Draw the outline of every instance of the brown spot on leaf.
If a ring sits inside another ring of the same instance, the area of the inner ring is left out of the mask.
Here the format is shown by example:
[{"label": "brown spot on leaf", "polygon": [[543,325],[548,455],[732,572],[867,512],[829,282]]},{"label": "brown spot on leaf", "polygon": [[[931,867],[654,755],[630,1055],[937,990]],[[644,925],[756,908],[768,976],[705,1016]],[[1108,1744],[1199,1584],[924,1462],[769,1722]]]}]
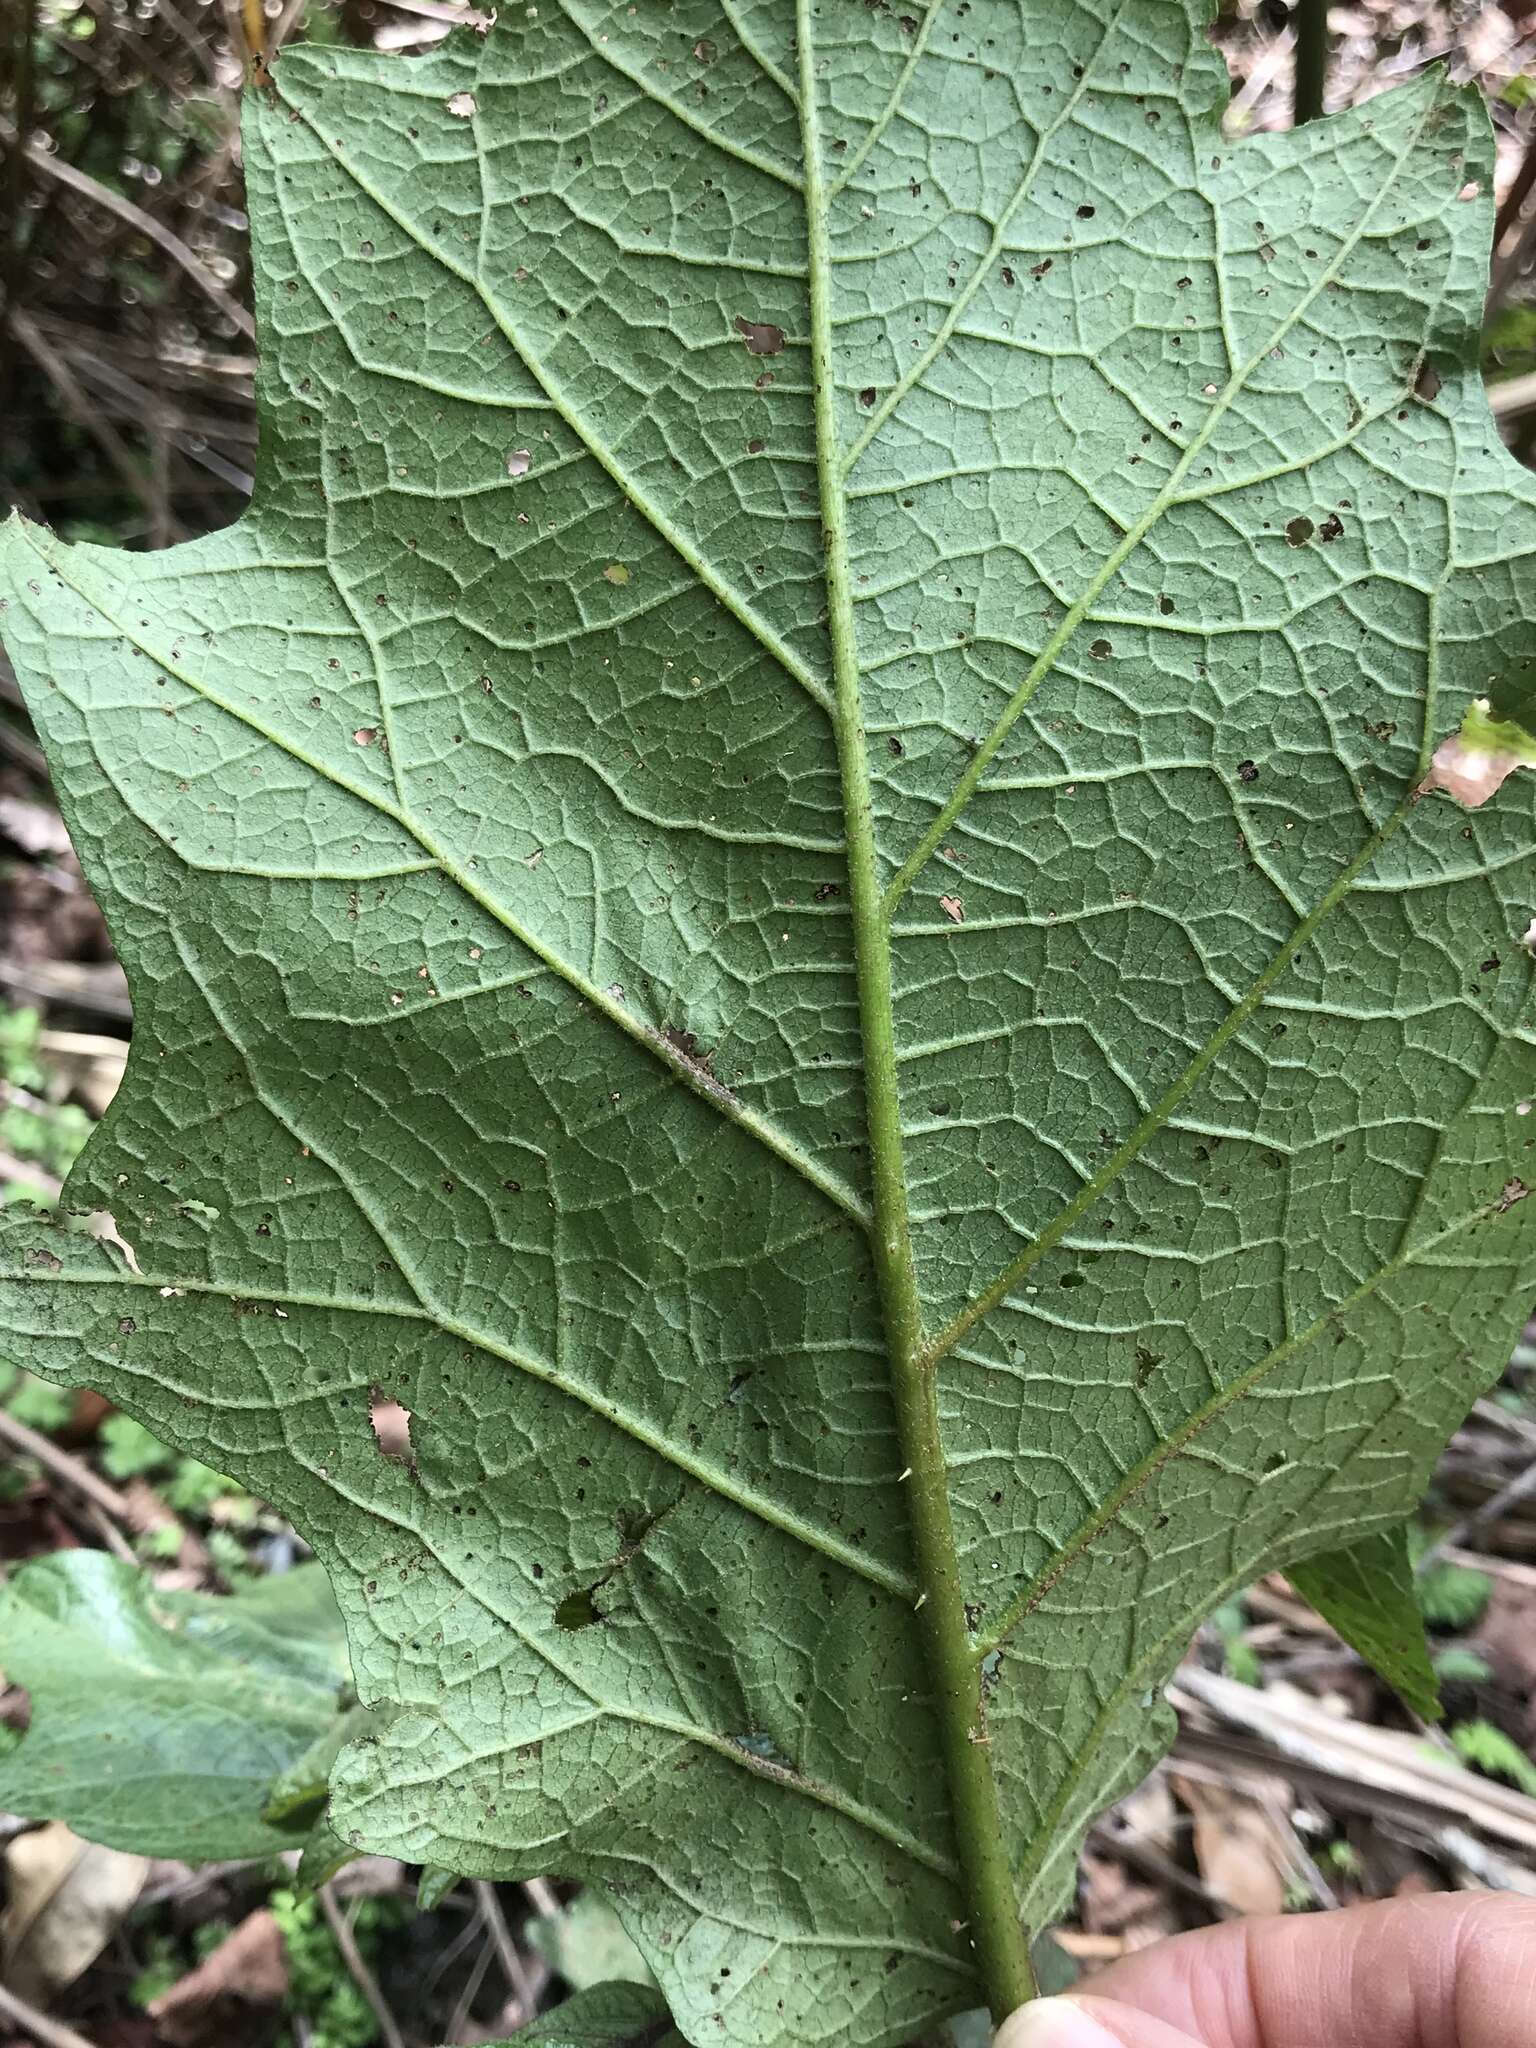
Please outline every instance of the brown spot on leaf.
[{"label": "brown spot on leaf", "polygon": [[958,896],[944,895],[939,898],[939,906],[949,920],[957,925],[964,922],[964,910],[962,901]]}]

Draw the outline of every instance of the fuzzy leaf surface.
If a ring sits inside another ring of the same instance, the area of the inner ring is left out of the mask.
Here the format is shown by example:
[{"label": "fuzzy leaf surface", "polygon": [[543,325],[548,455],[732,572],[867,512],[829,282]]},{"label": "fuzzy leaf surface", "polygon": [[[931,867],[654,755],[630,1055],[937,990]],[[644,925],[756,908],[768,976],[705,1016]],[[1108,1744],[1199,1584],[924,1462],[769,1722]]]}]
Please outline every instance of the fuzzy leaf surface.
[{"label": "fuzzy leaf surface", "polygon": [[[4,631],[131,979],[138,1023],[127,1082],[66,1190],[125,1241],[8,1223],[3,1330],[30,1367],[89,1382],[294,1516],[337,1582],[362,1697],[402,1711],[337,1766],[335,1811],[359,1844],[484,1876],[585,1875],[610,1896],[692,2042],[886,2048],[979,2001],[915,1583],[870,1215],[869,1118],[846,835],[869,837],[891,914],[889,1024],[909,1221],[975,1669],[1020,1910],[1038,1928],[1059,1908],[1082,1828],[1167,1742],[1157,1690],[1201,1614],[1256,1574],[1400,1522],[1468,1399],[1497,1371],[1532,1292],[1530,920],[1536,777],[1517,770],[1476,814],[1412,792],[1473,699],[1519,709],[1536,606],[1536,489],[1498,446],[1475,377],[1492,151],[1481,107],[1434,76],[1297,136],[1223,141],[1224,75],[1193,0],[989,0],[908,12],[694,0],[657,10],[562,0],[407,64],[349,51],[285,53],[246,121],[262,335],[260,487],[236,529],[148,559],[6,529]],[[812,283],[831,318],[820,433],[813,404]],[[385,1453],[369,1424],[383,1399],[411,1415],[410,1455]],[[828,716],[854,681],[867,737]]]}]

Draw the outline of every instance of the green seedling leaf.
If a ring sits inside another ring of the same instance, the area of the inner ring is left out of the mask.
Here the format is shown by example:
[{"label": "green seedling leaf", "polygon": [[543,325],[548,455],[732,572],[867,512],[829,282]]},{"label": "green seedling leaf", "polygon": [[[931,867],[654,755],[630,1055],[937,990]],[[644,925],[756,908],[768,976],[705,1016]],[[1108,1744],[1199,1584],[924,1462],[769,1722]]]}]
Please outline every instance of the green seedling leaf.
[{"label": "green seedling leaf", "polygon": [[627,1983],[611,1983],[582,1990],[552,2013],[542,2016],[497,2048],[683,2048],[682,2037],[673,2029],[664,2003],[656,1991]]},{"label": "green seedling leaf", "polygon": [[1507,1733],[1488,1721],[1479,1719],[1460,1724],[1450,1730],[1451,1743],[1463,1760],[1485,1773],[1513,1784],[1529,1796],[1536,1797],[1536,1765],[1521,1747]]},{"label": "green seedling leaf", "polygon": [[346,1664],[340,1621],[319,1568],[303,1567],[228,1598],[160,1592],[147,1574],[102,1553],[81,1550],[22,1566],[0,1590],[0,1633],[6,1676],[31,1692],[31,1724],[24,1741],[0,1761],[0,1806],[29,1818],[63,1820],[83,1838],[132,1853],[194,1861],[256,1857],[294,1846],[294,1837],[263,1817],[271,1785],[335,1723]]},{"label": "green seedling leaf", "polygon": [[1476,1627],[1488,1605],[1492,1591],[1492,1581],[1489,1575],[1473,1567],[1438,1561],[1420,1573],[1417,1582],[1417,1594],[1424,1620],[1432,1627],[1464,1630]]},{"label": "green seedling leaf", "polygon": [[1449,797],[1436,758],[1468,714],[1531,732],[1536,486],[1501,449],[1476,377],[1493,150],[1482,106],[1436,73],[1300,134],[1224,141],[1225,74],[1194,0],[974,0],[966,11],[564,0],[404,63],[357,50],[286,51],[245,117],[261,338],[261,483],[239,526],[156,557],[69,546],[21,520],[0,541],[4,632],[137,1005],[128,1078],[64,1195],[113,1237],[6,1220],[0,1338],[29,1367],[102,1388],[159,1434],[293,1517],[336,1580],[363,1700],[400,1710],[335,1766],[336,1825],[354,1844],[498,1880],[548,1871],[600,1885],[658,1979],[683,2037],[729,2048],[891,2048],[1031,1989],[1026,1937],[1058,1913],[1089,1818],[1143,1775],[1170,1736],[1159,1689],[1199,1620],[1261,1573],[1393,1528],[1473,1395],[1496,1376],[1535,1289],[1531,1015],[1536,776],[1523,767]]},{"label": "green seedling leaf", "polygon": [[133,1418],[124,1414],[114,1414],[105,1419],[99,1431],[99,1461],[102,1469],[111,1479],[123,1481],[161,1471],[174,1462],[174,1454],[156,1437]]},{"label": "green seedling leaf", "polygon": [[526,1936],[539,1955],[577,1993],[604,1983],[636,1983],[654,1986],[654,1978],[609,1902],[589,1888],[557,1912],[529,1921]]},{"label": "green seedling leaf", "polygon": [[312,1744],[271,1781],[262,1816],[275,1826],[291,1825],[295,1820],[308,1818],[326,1799],[331,1769],[344,1747],[376,1724],[376,1718],[363,1708],[354,1706],[333,1712]]},{"label": "green seedling leaf", "polygon": [[1433,1661],[1436,1677],[1440,1684],[1485,1684],[1494,1678],[1494,1671],[1486,1659],[1477,1652],[1460,1646],[1453,1645],[1438,1652]]},{"label": "green seedling leaf", "polygon": [[1406,1524],[1335,1551],[1323,1553],[1289,1569],[1287,1575],[1295,1589],[1370,1666],[1395,1689],[1408,1706],[1426,1720],[1437,1721],[1442,1713],[1435,1666],[1431,1664],[1419,1595],[1410,1558]]},{"label": "green seedling leaf", "polygon": [[430,1913],[436,1910],[456,1887],[460,1881],[458,1873],[435,1866],[427,1866],[421,1871],[417,1888],[417,1906],[422,1913]]}]

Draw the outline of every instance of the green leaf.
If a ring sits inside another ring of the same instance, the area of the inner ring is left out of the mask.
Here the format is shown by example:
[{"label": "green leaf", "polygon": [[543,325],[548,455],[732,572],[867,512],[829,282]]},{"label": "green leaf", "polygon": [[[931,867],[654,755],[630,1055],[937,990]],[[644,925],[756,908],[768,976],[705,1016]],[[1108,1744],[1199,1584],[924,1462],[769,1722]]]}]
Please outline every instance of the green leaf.
[{"label": "green leaf", "polygon": [[360,1854],[357,1847],[337,1831],[328,1807],[317,1813],[303,1841],[294,1880],[295,1890],[300,1897],[310,1896]]},{"label": "green leaf", "polygon": [[1536,1764],[1508,1734],[1490,1722],[1479,1719],[1458,1725],[1450,1730],[1450,1739],[1457,1753],[1467,1762],[1486,1774],[1509,1781],[1530,1796],[1536,1797]]},{"label": "green leaf", "polygon": [[354,1706],[333,1712],[313,1742],[274,1778],[266,1796],[263,1817],[275,1825],[288,1824],[325,1802],[331,1770],[342,1749],[373,1726],[375,1718],[364,1708]]},{"label": "green leaf", "polygon": [[589,1887],[558,1912],[530,1920],[526,1932],[531,1945],[573,1990],[579,1992],[600,1984],[621,1982],[654,1985],[654,1979],[608,1901]]},{"label": "green leaf", "polygon": [[664,2002],[654,1990],[626,1983],[602,1984],[580,1992],[550,2014],[546,2014],[518,2032],[509,2043],[497,2044],[497,2048],[683,2048],[682,2037],[672,2028]]},{"label": "green leaf", "polygon": [[64,1820],[84,1838],[132,1853],[194,1861],[257,1857],[293,1846],[293,1838],[262,1815],[270,1787],[337,1719],[337,1698],[346,1668],[339,1619],[319,1568],[305,1566],[227,1598],[157,1591],[148,1575],[101,1552],[62,1552],[19,1569],[0,1591],[0,1634],[7,1677],[30,1690],[33,1718],[23,1743],[0,1761],[0,1806],[30,1818]]},{"label": "green leaf", "polygon": [[1486,1609],[1492,1593],[1492,1581],[1489,1575],[1473,1567],[1437,1561],[1419,1574],[1417,1587],[1419,1603],[1424,1619],[1430,1626],[1461,1630],[1475,1627]]},{"label": "green leaf", "polygon": [[162,1442],[129,1415],[114,1414],[102,1423],[99,1433],[99,1462],[104,1472],[111,1478],[121,1481],[163,1470],[175,1457]]},{"label": "green leaf", "polygon": [[433,1913],[457,1886],[459,1878],[457,1873],[435,1866],[426,1866],[421,1870],[417,1890],[417,1908],[422,1913]]},{"label": "green leaf", "polygon": [[36,1430],[48,1433],[62,1429],[69,1420],[73,1404],[59,1388],[29,1375],[23,1375],[19,1384],[7,1393],[5,1406],[14,1419]]},{"label": "green leaf", "polygon": [[1433,1659],[1434,1670],[1439,1683],[1482,1685],[1493,1679],[1494,1672],[1487,1660],[1476,1652],[1460,1646],[1452,1645],[1438,1652]]},{"label": "green leaf", "polygon": [[1442,1716],[1435,1667],[1431,1664],[1420,1603],[1410,1557],[1406,1524],[1334,1551],[1318,1555],[1286,1572],[1294,1587],[1353,1649],[1425,1720],[1436,1721]]},{"label": "green leaf", "polygon": [[[70,1207],[111,1215],[122,1242],[8,1220],[0,1327],[29,1366],[104,1387],[151,1428],[295,1518],[338,1584],[362,1698],[402,1709],[336,1766],[337,1823],[361,1845],[495,1879],[550,1870],[603,1887],[691,2039],[732,2048],[884,2048],[1029,1987],[1023,1936],[1059,1909],[1087,1820],[1146,1771],[1170,1733],[1157,1691],[1198,1620],[1260,1573],[1392,1528],[1536,1295],[1529,1104],[1536,776],[1442,759],[1481,807],[1417,793],[1472,703],[1506,726],[1526,716],[1536,585],[1536,484],[1504,455],[1475,376],[1493,162],[1486,114],[1435,74],[1301,134],[1224,141],[1225,77],[1198,6],[1167,0],[980,0],[958,12],[564,0],[405,64],[358,50],[288,51],[245,119],[262,341],[261,486],[238,527],[154,557],[4,529],[5,633],[137,1004],[128,1080],[67,1184]],[[385,1402],[410,1413],[407,1449],[369,1426]]]}]

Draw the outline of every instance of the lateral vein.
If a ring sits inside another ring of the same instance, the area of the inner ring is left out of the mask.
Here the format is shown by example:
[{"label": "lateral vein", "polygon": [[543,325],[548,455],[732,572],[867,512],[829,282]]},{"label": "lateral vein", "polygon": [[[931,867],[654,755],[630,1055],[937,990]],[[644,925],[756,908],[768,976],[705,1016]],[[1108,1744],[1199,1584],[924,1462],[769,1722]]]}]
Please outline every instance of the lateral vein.
[{"label": "lateral vein", "polygon": [[1124,1173],[1154,1136],[1158,1134],[1227,1044],[1261,1006],[1270,989],[1393,836],[1415,806],[1413,794],[1403,798],[1390,817],[1363,846],[1190,1061],[1120,1147],[1024,1250],[930,1342],[923,1356],[930,1367],[947,1355],[991,1310],[998,1306],[1037,1262],[1057,1246],[1072,1227]]},{"label": "lateral vein", "polygon": [[1171,1460],[1185,1451],[1215,1419],[1263,1382],[1278,1367],[1392,1279],[1499,1211],[1499,1201],[1481,1204],[1418,1245],[1385,1262],[1342,1301],[1322,1313],[1308,1327],[1276,1345],[1244,1373],[1218,1391],[1132,1470],[1093,1516],[1083,1522],[1041,1573],[1018,1595],[992,1630],[975,1641],[974,1653],[979,1661],[1001,1647],[1132,1499],[1143,1490]]},{"label": "lateral vein", "polygon": [[424,253],[476,294],[497,327],[564,422],[626,498],[683,561],[696,578],[824,712],[831,716],[832,700],[824,685],[748,600],[705,561],[687,535],[633,479],[522,338],[505,307],[475,270],[457,261],[448,250],[424,236],[409,215],[391,203],[344,154],[303,107],[285,102],[354,185]]},{"label": "lateral vein", "polygon": [[[1311,285],[1213,400],[1204,421],[1155,498],[1109,554],[1054,631],[946,801],[886,889],[883,903],[888,917],[971,798],[1007,736],[1108,583],[1178,497],[1179,487],[1218,424],[1243,391],[1256,369],[1336,277],[1341,266],[1363,238],[1378,207],[1395,188],[1396,172],[1385,180],[1354,229]],[[1420,119],[1395,163],[1398,170],[1411,154],[1425,123]],[[1359,422],[1350,439],[1359,434]]]},{"label": "lateral vein", "polygon": [[869,1225],[869,1211],[847,1182],[829,1172],[771,1119],[752,1109],[610,995],[538,937],[461,868],[416,818],[380,793],[331,768],[200,679],[106,608],[99,598],[67,573],[65,566],[32,536],[39,530],[27,524],[22,535],[42,561],[127,642],[194,693],[240,723],[316,775],[393,822],[412,837],[448,880],[627,1036],[644,1047],[693,1093],[711,1104],[729,1122],[751,1133],[762,1145],[864,1229]]}]

